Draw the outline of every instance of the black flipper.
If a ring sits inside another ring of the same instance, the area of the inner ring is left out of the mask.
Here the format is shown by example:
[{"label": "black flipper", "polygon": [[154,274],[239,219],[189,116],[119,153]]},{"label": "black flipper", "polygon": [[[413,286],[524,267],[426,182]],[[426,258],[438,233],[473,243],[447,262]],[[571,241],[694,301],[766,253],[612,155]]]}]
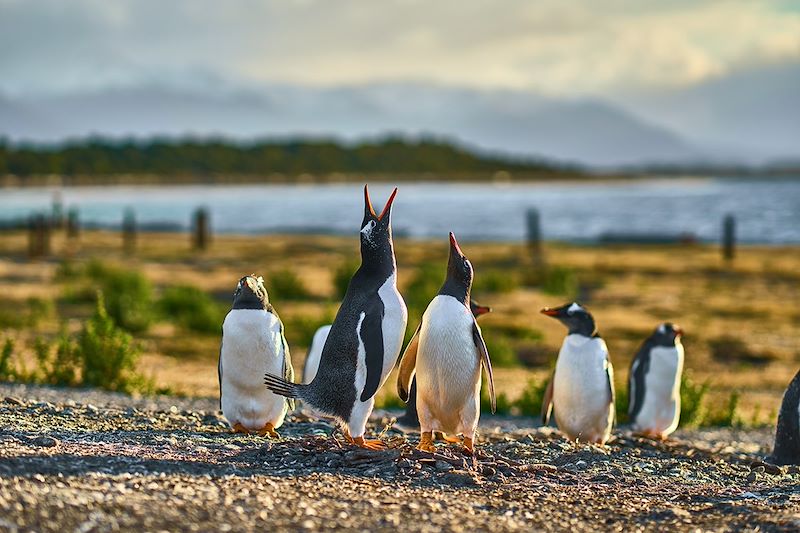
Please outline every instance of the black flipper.
[{"label": "black flipper", "polygon": [[652,346],[646,341],[639,350],[631,363],[631,369],[629,373],[629,404],[628,411],[630,423],[635,423],[639,413],[643,405],[645,392],[645,378],[649,370],[650,364],[650,354]]},{"label": "black flipper", "polygon": [[491,411],[494,415],[496,411],[496,400],[492,367],[487,348],[479,327],[473,317],[473,339],[476,347],[477,347],[482,364],[487,374],[487,378],[491,405]]},{"label": "black flipper", "polygon": [[380,385],[381,375],[383,370],[384,354],[384,344],[382,328],[382,322],[384,314],[383,302],[377,297],[377,304],[367,311],[361,323],[360,332],[360,337],[365,349],[365,362],[367,373],[365,385],[359,400],[365,402],[375,395]]},{"label": "black flipper", "polygon": [[[291,383],[294,382],[294,372],[291,360],[291,357],[287,341],[284,334],[284,327],[282,322],[278,318],[280,326],[280,332],[283,354],[282,353],[283,367],[283,376],[286,381]],[[287,400],[290,411],[295,409],[295,403],[293,398],[288,398]]]},{"label": "black flipper", "polygon": [[219,405],[220,411],[222,408],[221,404],[222,396],[222,351],[223,341],[221,341],[219,354],[218,367],[218,374],[219,396]]}]

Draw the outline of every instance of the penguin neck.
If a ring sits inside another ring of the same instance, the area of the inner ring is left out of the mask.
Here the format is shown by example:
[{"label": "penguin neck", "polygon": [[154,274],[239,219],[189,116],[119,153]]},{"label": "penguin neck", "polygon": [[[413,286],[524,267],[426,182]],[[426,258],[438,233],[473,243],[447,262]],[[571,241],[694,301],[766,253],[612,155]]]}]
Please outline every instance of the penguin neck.
[{"label": "penguin neck", "polygon": [[582,322],[576,325],[570,325],[568,332],[569,335],[576,334],[589,338],[599,337],[600,336],[593,321],[589,323]]},{"label": "penguin neck", "polygon": [[360,276],[378,278],[381,283],[390,277],[396,270],[396,261],[392,244],[390,240],[388,243],[382,243],[379,247],[375,248],[368,247],[362,244],[361,251],[362,262],[357,274]]},{"label": "penguin neck", "polygon": [[448,276],[439,291],[437,295],[446,295],[454,298],[463,304],[468,308],[470,307],[471,287]]}]

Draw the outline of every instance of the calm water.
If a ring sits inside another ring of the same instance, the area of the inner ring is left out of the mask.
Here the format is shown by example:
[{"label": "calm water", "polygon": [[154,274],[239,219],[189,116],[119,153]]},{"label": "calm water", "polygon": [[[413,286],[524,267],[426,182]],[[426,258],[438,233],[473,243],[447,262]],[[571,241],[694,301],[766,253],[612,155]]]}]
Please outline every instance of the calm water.
[{"label": "calm water", "polygon": [[[543,238],[587,242],[607,232],[693,234],[702,240],[718,240],[723,216],[729,212],[737,216],[737,233],[740,240],[755,243],[800,243],[800,180],[759,180],[672,179],[625,182],[538,184],[464,184],[437,182],[400,184],[393,211],[394,232],[417,238],[441,238],[452,229],[461,240],[524,240],[526,210],[534,206],[541,212]],[[60,194],[65,207],[78,206],[82,221],[113,226],[120,225],[124,208],[133,207],[140,223],[173,223],[188,228],[191,214],[197,206],[209,207],[214,231],[233,233],[288,232],[326,232],[352,234],[358,229],[362,216],[362,192],[359,184],[283,185],[128,187],[87,187],[62,189]],[[48,211],[57,189],[32,188],[28,189],[0,189],[0,220],[24,216],[35,210]],[[380,210],[392,187],[381,184],[370,188],[376,211]]]}]

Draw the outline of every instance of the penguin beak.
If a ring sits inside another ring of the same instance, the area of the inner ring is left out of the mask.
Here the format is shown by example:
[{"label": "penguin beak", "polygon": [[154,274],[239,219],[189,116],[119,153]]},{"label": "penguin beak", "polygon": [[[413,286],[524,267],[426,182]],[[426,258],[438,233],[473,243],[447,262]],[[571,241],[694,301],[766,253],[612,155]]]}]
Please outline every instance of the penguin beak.
[{"label": "penguin beak", "polygon": [[673,325],[673,330],[676,337],[679,337],[683,335],[683,331],[682,328],[676,325],[674,327]]},{"label": "penguin beak", "polygon": [[481,316],[481,315],[490,313],[493,310],[489,307],[483,306],[477,305],[479,306],[475,306],[473,312],[475,316]]},{"label": "penguin beak", "polygon": [[364,190],[365,208],[365,212],[369,213],[373,218],[377,218],[371,202],[368,190],[368,186],[369,185],[365,184]]},{"label": "penguin beak", "polygon": [[449,235],[451,250],[457,252],[458,255],[462,256],[464,255],[460,248],[456,239],[453,232],[450,232]]},{"label": "penguin beak", "polygon": [[398,189],[395,187],[389,198],[386,203],[380,215],[377,217],[379,221],[382,220],[385,215],[390,212],[391,206],[397,193]]},{"label": "penguin beak", "polygon": [[543,308],[540,312],[545,315],[552,317],[558,317],[560,314],[560,310],[559,308],[555,308],[545,307],[547,308]]}]

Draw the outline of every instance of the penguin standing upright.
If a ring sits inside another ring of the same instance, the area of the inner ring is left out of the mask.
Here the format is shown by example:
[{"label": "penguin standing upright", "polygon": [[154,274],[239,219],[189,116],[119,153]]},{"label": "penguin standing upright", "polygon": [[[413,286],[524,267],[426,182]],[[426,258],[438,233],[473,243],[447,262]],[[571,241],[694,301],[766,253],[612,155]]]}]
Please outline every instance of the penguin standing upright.
[{"label": "penguin standing upright", "polygon": [[324,345],[316,377],[309,384],[294,384],[272,373],[265,375],[265,383],[270,390],[287,397],[300,399],[318,414],[336,419],[343,428],[346,437],[358,446],[381,450],[384,446],[379,440],[364,440],[365,425],[374,405],[374,396],[393,368],[401,349],[407,321],[407,308],[396,286],[396,265],[391,232],[391,206],[397,191],[393,191],[380,215],[376,215],[370,202],[368,188],[364,186],[365,210],[360,232],[362,264],[352,278]]},{"label": "penguin standing upright", "polygon": [[221,410],[234,431],[246,433],[253,431],[263,435],[277,436],[275,429],[281,426],[287,411],[288,404],[293,402],[264,389],[261,378],[264,372],[279,373],[287,380],[294,380],[288,345],[284,336],[283,325],[269,300],[262,278],[253,275],[240,278],[234,294],[232,306],[223,323],[223,331],[218,368]]},{"label": "penguin standing upright", "polygon": [[481,367],[486,370],[493,413],[495,409],[493,374],[488,352],[479,327],[469,307],[473,271],[472,266],[460,249],[454,235],[450,233],[450,251],[445,282],[425,311],[415,334],[402,357],[397,385],[400,398],[407,402],[412,378],[416,372],[417,386],[417,410],[419,415],[421,436],[418,448],[424,451],[434,452],[433,431],[454,435],[463,435],[465,449],[471,454],[473,450],[473,441],[480,413]]},{"label": "penguin standing upright", "polygon": [[676,430],[679,422],[681,406],[680,401],[680,382],[684,361],[684,349],[681,342],[682,329],[678,326],[670,323],[661,323],[651,336],[647,338],[632,361],[629,377],[629,418],[634,431],[653,438],[663,439]]},{"label": "penguin standing upright", "polygon": [[[395,421],[394,427],[404,432],[419,431],[420,426],[416,403],[417,391],[416,376],[413,377],[411,385],[405,413]],[[491,308],[482,305],[471,299],[470,302],[470,309],[473,315],[477,319],[482,315],[492,312]]]},{"label": "penguin standing upright", "polygon": [[800,371],[798,371],[784,393],[777,424],[773,452],[769,460],[774,463],[781,465],[800,465]]},{"label": "penguin standing upright", "polygon": [[608,440],[615,416],[613,370],[606,344],[596,331],[595,321],[590,313],[576,302],[554,308],[544,308],[541,312],[562,322],[569,330],[559,352],[554,373],[546,391],[542,407],[543,423],[548,424],[551,411],[554,411],[558,429],[571,440],[603,444]]}]

